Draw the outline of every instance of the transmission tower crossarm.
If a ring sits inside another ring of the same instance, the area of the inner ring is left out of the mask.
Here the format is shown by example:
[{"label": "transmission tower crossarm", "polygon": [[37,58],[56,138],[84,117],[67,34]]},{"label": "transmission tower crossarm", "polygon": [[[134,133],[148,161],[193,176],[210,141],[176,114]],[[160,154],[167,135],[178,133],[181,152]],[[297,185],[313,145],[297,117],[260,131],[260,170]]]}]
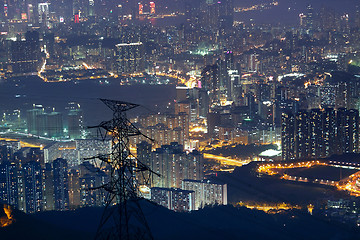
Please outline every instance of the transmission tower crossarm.
[{"label": "transmission tower crossarm", "polygon": [[101,101],[113,111],[116,112],[120,111],[122,112],[127,111],[136,107],[140,106],[140,105],[123,101],[114,100],[104,99],[100,98]]}]

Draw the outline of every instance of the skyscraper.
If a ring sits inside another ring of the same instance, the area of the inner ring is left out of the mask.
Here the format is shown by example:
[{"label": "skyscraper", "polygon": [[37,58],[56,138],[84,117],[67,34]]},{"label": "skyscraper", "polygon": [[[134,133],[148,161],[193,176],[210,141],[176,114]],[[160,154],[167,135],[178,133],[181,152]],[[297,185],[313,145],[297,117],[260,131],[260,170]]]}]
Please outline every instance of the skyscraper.
[{"label": "skyscraper", "polygon": [[30,213],[41,211],[43,208],[43,189],[42,180],[43,176],[41,167],[40,162],[31,161],[23,165],[23,180],[24,184],[25,206],[25,212]]},{"label": "skyscraper", "polygon": [[320,109],[314,109],[310,111],[310,119],[309,123],[310,125],[309,129],[310,133],[309,135],[310,137],[310,141],[311,157],[313,158],[317,158],[321,157],[322,153],[323,143],[323,139],[322,118],[322,113]]},{"label": "skyscraper", "polygon": [[186,0],[185,3],[185,15],[187,22],[192,23],[196,22],[196,19],[198,19],[200,14],[200,8],[201,2],[200,0],[198,1]]},{"label": "skyscraper", "polygon": [[46,2],[42,2],[44,3],[39,3],[38,5],[39,23],[40,24],[45,28],[50,26],[50,21],[49,23],[50,17],[50,3]]},{"label": "skyscraper", "polygon": [[323,135],[323,151],[322,156],[330,156],[335,153],[336,148],[335,143],[336,136],[335,133],[336,127],[335,116],[335,110],[331,108],[325,108],[323,112],[322,122],[323,126],[322,125]]},{"label": "skyscraper", "polygon": [[54,174],[52,162],[50,163],[45,163],[45,167],[44,172],[45,172],[44,185],[45,185],[43,194],[45,202],[44,203],[44,210],[49,211],[55,210],[54,190]]},{"label": "skyscraper", "polygon": [[75,208],[80,206],[80,188],[79,175],[79,171],[75,169],[71,169],[68,175],[69,191],[69,208]]},{"label": "skyscraper", "polygon": [[163,177],[159,178],[153,178],[152,186],[169,188],[173,187],[177,188],[181,187],[181,180],[186,179],[201,180],[203,177],[203,157],[201,153],[195,152],[188,154],[183,151],[183,146],[176,143],[172,143],[169,145],[164,145],[160,148],[156,149],[156,151],[152,152],[151,162],[151,166],[152,170],[158,173]]},{"label": "skyscraper", "polygon": [[208,180],[192,180],[186,179],[182,181],[182,189],[196,192],[195,193],[195,210],[202,208],[207,205],[213,205],[217,204],[222,205],[227,205],[227,185]]},{"label": "skyscraper", "polygon": [[[213,65],[209,65],[205,67],[202,71],[201,76],[202,76],[201,81],[201,88],[208,93],[207,94],[207,95],[203,97],[204,106],[207,110],[207,112],[209,112],[210,106],[213,104],[219,104],[220,94],[219,77],[218,66],[219,65],[215,64]],[[209,104],[207,105],[204,104]]]},{"label": "skyscraper", "polygon": [[358,5],[356,6],[355,21],[355,26],[358,28],[360,28],[360,5]]},{"label": "skyscraper", "polygon": [[103,189],[96,189],[109,182],[108,177],[105,172],[96,167],[89,162],[85,162],[80,165],[80,176],[79,180],[80,190],[80,202],[81,206],[103,206],[105,203],[106,191]]},{"label": "skyscraper", "polygon": [[282,117],[282,160],[289,160],[311,158],[315,159],[323,157],[328,157],[334,154],[355,153],[359,152],[359,117],[358,110],[341,108],[336,111],[330,108],[324,109],[314,109],[309,112],[305,111],[299,111],[296,115],[284,113]]},{"label": "skyscraper", "polygon": [[234,5],[233,0],[222,0],[222,1],[218,1],[218,3],[220,2],[220,8],[219,25],[221,29],[228,30],[232,28],[234,20]]},{"label": "skyscraper", "polygon": [[138,11],[139,15],[143,15],[144,11],[143,10],[143,4],[142,3],[138,3],[139,7],[139,13]]},{"label": "skyscraper", "polygon": [[309,4],[307,7],[306,18],[307,24],[306,22],[307,28],[308,31],[312,31],[314,28],[314,10],[312,6],[312,5]]},{"label": "skyscraper", "polygon": [[150,14],[155,14],[156,12],[155,6],[155,2],[150,2]]},{"label": "skyscraper", "polygon": [[295,146],[296,153],[295,156],[298,159],[302,159],[310,157],[310,147],[309,149],[310,144],[309,133],[310,133],[309,126],[309,119],[307,111],[299,111],[297,115],[296,114],[295,139],[296,139]]},{"label": "skyscraper", "polygon": [[341,108],[342,109],[338,109],[336,117],[336,131],[338,147],[338,154],[349,153],[354,153],[359,151],[359,114],[357,110],[351,109],[349,110]]},{"label": "skyscraper", "polygon": [[26,118],[28,133],[33,134],[38,134],[37,128],[38,124],[37,120],[37,116],[43,114],[44,110],[41,108],[33,108],[35,109],[28,110],[27,113]]},{"label": "skyscraper", "polygon": [[14,154],[14,150],[16,150],[12,147],[8,145],[3,145],[1,146],[0,144],[0,163],[4,163],[8,161],[12,161]]},{"label": "skyscraper", "polygon": [[55,210],[67,210],[69,207],[69,196],[68,175],[68,171],[67,162],[65,159],[59,158],[53,161],[53,173],[54,195]]},{"label": "skyscraper", "polygon": [[118,60],[117,58],[118,69],[118,73],[121,74],[125,74],[140,73],[144,70],[143,61],[143,43],[141,42],[135,42],[131,43],[126,43],[116,44]]},{"label": "skyscraper", "polygon": [[179,189],[171,188],[163,188],[153,187],[155,188],[151,188],[151,200],[156,203],[165,207],[171,210],[181,212],[186,212],[190,211],[195,210],[195,192],[193,191]]},{"label": "skyscraper", "polygon": [[63,136],[63,122],[62,113],[58,112],[52,112],[46,115],[47,119],[47,125],[46,127],[47,131],[47,135],[50,137],[59,137]]},{"label": "skyscraper", "polygon": [[295,155],[295,118],[293,114],[291,113],[283,113],[282,116],[281,132],[282,146],[282,160],[294,160],[296,156]]},{"label": "skyscraper", "polygon": [[72,109],[74,110],[70,110],[68,114],[68,133],[70,138],[73,139],[77,139],[81,138],[82,134],[83,127],[83,115],[81,109]]},{"label": "skyscraper", "polygon": [[97,195],[95,190],[91,190],[94,189],[96,186],[96,180],[94,175],[86,174],[79,178],[80,188],[80,202],[82,207],[89,206],[96,206],[97,200]]},{"label": "skyscraper", "polygon": [[15,163],[12,163],[8,161],[4,161],[4,162],[0,164],[0,197],[1,201],[17,208],[18,206],[18,169]]},{"label": "skyscraper", "polygon": [[234,16],[234,9],[233,0],[223,0],[221,1],[207,1],[206,3],[207,7],[206,8],[205,21],[204,21],[209,27],[217,29],[228,29],[232,27],[233,26]]},{"label": "skyscraper", "polygon": [[[137,159],[142,163],[148,166],[152,165],[151,164],[151,156],[152,146],[150,143],[143,141],[141,143],[137,144]],[[149,173],[141,173],[143,174],[147,174],[144,176],[139,174],[138,176],[138,180],[140,185],[145,184],[146,179],[149,177]]]}]

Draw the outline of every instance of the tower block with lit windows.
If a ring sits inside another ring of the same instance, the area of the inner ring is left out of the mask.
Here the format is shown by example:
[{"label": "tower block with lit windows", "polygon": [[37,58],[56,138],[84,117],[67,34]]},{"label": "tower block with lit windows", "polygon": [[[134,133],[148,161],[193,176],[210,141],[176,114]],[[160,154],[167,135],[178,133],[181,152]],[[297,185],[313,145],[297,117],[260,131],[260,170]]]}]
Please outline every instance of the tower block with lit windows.
[{"label": "tower block with lit windows", "polygon": [[150,177],[154,172],[147,166],[141,162],[131,154],[129,146],[129,138],[138,135],[144,135],[126,118],[126,112],[131,109],[138,107],[140,105],[119,101],[103,99],[100,100],[113,111],[113,119],[101,123],[96,127],[103,140],[111,138],[112,142],[112,152],[108,155],[95,156],[91,159],[100,159],[103,166],[107,165],[109,172],[109,182],[101,187],[107,191],[106,207],[98,229],[96,239],[122,239],[126,240],[135,239],[153,239],[153,238],[142,211],[139,202],[139,189],[137,177],[143,175],[142,179],[146,184],[150,182]]}]

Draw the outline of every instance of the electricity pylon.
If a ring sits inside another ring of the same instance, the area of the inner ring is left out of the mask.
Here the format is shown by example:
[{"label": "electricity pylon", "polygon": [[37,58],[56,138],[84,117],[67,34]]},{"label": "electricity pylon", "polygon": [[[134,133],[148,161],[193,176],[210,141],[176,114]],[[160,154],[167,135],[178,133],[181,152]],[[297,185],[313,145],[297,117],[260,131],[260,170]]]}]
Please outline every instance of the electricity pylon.
[{"label": "electricity pylon", "polygon": [[138,107],[139,105],[122,101],[99,99],[113,111],[113,117],[111,120],[102,122],[97,126],[90,128],[97,128],[98,132],[103,140],[111,138],[112,144],[111,154],[95,156],[88,159],[100,159],[102,163],[108,165],[109,169],[109,182],[99,187],[107,191],[106,205],[95,239],[111,239],[132,240],[153,239],[152,235],[139,203],[139,187],[137,181],[137,175],[142,175],[145,184],[150,184],[150,176],[153,174],[160,176],[149,168],[149,167],[142,163],[131,153],[129,145],[129,137],[140,135],[150,139],[144,135],[127,119],[126,112],[131,109]]}]

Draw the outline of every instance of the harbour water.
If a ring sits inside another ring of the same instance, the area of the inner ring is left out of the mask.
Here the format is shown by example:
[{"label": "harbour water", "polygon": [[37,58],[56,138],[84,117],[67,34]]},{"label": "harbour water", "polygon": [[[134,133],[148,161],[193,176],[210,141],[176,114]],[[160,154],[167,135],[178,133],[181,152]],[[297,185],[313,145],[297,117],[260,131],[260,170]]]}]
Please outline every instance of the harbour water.
[{"label": "harbour water", "polygon": [[120,80],[116,79],[104,81],[105,80],[91,80],[60,82],[44,82],[36,76],[26,78],[6,80],[0,83],[0,113],[17,109],[21,110],[23,119],[27,110],[33,108],[33,104],[42,105],[48,109],[55,108],[55,111],[64,112],[66,107],[69,102],[79,103],[83,110],[86,123],[93,125],[105,120],[111,117],[111,113],[103,103],[98,98],[114,99],[136,103],[142,106],[132,112],[134,114],[148,113],[151,111],[157,111],[166,107],[168,103],[173,101],[175,97],[175,84],[163,85],[149,85],[145,84],[127,85],[120,85]]}]

